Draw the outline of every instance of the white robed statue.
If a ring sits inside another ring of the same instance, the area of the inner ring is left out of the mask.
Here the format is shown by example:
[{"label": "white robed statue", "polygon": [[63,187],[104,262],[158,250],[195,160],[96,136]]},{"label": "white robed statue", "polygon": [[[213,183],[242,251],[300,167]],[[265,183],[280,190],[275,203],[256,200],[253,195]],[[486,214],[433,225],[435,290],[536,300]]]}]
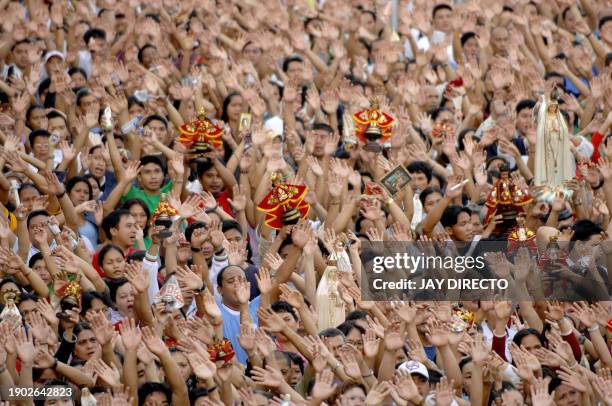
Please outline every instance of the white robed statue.
[{"label": "white robed statue", "polygon": [[563,184],[574,177],[575,165],[573,156],[570,147],[569,131],[565,120],[561,113],[554,91],[550,98],[546,93],[541,98],[538,112],[534,182],[536,186],[545,186],[544,199],[552,198],[557,191],[562,191],[566,194],[571,193]]}]

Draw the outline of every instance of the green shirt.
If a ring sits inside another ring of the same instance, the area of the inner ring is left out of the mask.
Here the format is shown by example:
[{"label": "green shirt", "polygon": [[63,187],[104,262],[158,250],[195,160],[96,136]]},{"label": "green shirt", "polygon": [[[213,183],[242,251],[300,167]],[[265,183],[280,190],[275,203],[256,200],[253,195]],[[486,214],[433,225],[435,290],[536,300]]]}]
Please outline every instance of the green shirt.
[{"label": "green shirt", "polygon": [[151,214],[153,214],[157,207],[160,201],[161,193],[168,193],[172,190],[174,182],[170,181],[160,189],[158,193],[152,195],[148,195],[145,191],[132,185],[129,190],[127,194],[122,197],[122,202],[130,199],[137,198],[143,200],[147,206]]}]

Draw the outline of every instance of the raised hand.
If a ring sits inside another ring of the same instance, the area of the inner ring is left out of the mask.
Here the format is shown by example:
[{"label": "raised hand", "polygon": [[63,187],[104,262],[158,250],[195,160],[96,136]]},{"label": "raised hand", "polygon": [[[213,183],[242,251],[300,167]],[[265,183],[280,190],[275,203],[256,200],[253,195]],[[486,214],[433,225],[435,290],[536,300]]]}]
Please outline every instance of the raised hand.
[{"label": "raised hand", "polygon": [[127,318],[121,323],[120,328],[120,333],[122,341],[126,351],[133,351],[137,349],[141,341],[141,334],[140,330],[136,325],[135,321],[131,318]]},{"label": "raised hand", "polygon": [[161,338],[155,332],[151,327],[146,326],[141,329],[142,337],[143,341],[149,350],[155,355],[159,357],[168,350]]},{"label": "raised hand", "polygon": [[177,267],[176,274],[181,286],[185,287],[194,291],[198,291],[205,285],[201,277],[190,269],[185,266],[183,267]]}]

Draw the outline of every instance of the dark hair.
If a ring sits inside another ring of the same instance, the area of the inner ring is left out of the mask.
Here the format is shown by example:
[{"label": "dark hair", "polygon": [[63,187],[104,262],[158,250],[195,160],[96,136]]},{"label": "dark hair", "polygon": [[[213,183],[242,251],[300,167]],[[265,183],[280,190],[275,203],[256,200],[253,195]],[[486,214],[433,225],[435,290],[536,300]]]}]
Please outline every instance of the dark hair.
[{"label": "dark hair", "polygon": [[531,335],[535,336],[539,340],[540,344],[543,344],[543,338],[540,332],[537,330],[533,328],[526,328],[519,330],[514,336],[512,341],[518,346],[520,347],[524,338]]},{"label": "dark hair", "polygon": [[312,130],[322,130],[326,131],[331,134],[333,134],[334,130],[333,131],[332,127],[325,123],[319,122],[313,123]]},{"label": "dark hair", "polygon": [[208,159],[207,160],[198,162],[197,164],[196,171],[198,178],[202,177],[207,171],[214,167],[212,160]]},{"label": "dark hair", "polygon": [[233,267],[241,269],[244,273],[244,271],[240,266],[234,265],[228,265],[226,266],[220,270],[217,276],[217,285],[220,287],[222,287],[223,280],[223,276],[226,270]]},{"label": "dark hair", "polygon": [[109,240],[111,236],[110,230],[113,228],[117,228],[119,224],[122,217],[131,215],[129,210],[123,209],[116,209],[103,218],[101,226],[102,229],[106,235]]},{"label": "dark hair", "polygon": [[43,137],[49,138],[51,134],[46,130],[44,129],[36,129],[30,133],[28,137],[30,145],[33,148],[34,143],[36,139],[36,138]]},{"label": "dark hair", "polygon": [[548,71],[550,72],[546,72],[544,76],[544,80],[547,80],[551,78],[559,78],[563,79],[565,77],[559,73],[555,71]]},{"label": "dark hair", "polygon": [[536,106],[536,101],[529,99],[523,99],[517,103],[515,110],[517,114],[521,112],[522,110],[527,109],[532,109]]},{"label": "dark hair", "polygon": [[283,72],[287,72],[288,69],[290,64],[293,62],[298,62],[302,63],[304,62],[303,58],[297,55],[293,55],[286,58],[285,59],[283,62],[282,67]]},{"label": "dark hair", "polygon": [[462,34],[460,38],[460,42],[462,47],[465,46],[465,43],[472,38],[476,38],[477,37],[476,33],[472,32],[466,32]]},{"label": "dark hair", "polygon": [[119,288],[128,283],[130,282],[125,278],[123,277],[119,278],[106,280],[106,283],[109,289],[109,295],[112,302],[112,303],[116,304],[116,296]]},{"label": "dark hair", "polygon": [[298,321],[298,317],[295,311],[294,307],[287,302],[285,301],[280,300],[275,302],[271,305],[272,312],[273,311],[276,313],[287,313],[291,314],[291,315],[295,321]]},{"label": "dark hair", "polygon": [[84,35],[84,40],[85,44],[89,44],[89,42],[92,38],[95,39],[99,39],[106,40],[106,33],[104,30],[97,28],[92,28],[88,30],[87,30]]},{"label": "dark hair", "polygon": [[148,43],[144,45],[139,49],[137,56],[138,61],[142,64],[142,60],[144,51],[149,48],[151,48],[157,50],[157,48],[152,44]]},{"label": "dark hair", "polygon": [[608,15],[601,18],[598,23],[598,30],[601,31],[602,26],[606,24],[608,22],[612,21],[612,15]]},{"label": "dark hair", "polygon": [[460,369],[461,371],[465,365],[470,363],[473,361],[471,356],[466,356],[461,359],[458,365]]},{"label": "dark hair", "polygon": [[302,373],[303,375],[305,366],[304,365],[304,361],[300,355],[293,352],[286,352],[290,358],[291,359],[291,363],[298,365],[299,368],[301,373]]},{"label": "dark hair", "polygon": [[79,89],[76,93],[76,105],[80,107],[81,99],[89,95],[93,95],[93,94],[89,88],[84,88],[86,87]]},{"label": "dark hair", "polygon": [[163,123],[166,129],[168,128],[168,120],[164,117],[162,115],[156,114],[152,114],[143,119],[142,126],[143,128],[151,122],[156,120],[159,121]]},{"label": "dark hair", "polygon": [[612,62],[612,52],[608,52],[606,55],[605,59],[604,66],[605,67],[609,66]]},{"label": "dark hair", "polygon": [[230,230],[236,230],[241,233],[242,233],[242,228],[238,222],[234,220],[224,220],[222,223],[222,227],[221,229],[223,233]]},{"label": "dark hair", "polygon": [[[65,386],[69,385],[64,381],[60,379],[52,379],[47,381],[46,381],[43,386],[44,389],[60,386]],[[34,405],[37,406],[44,406],[44,405],[46,401],[44,398],[36,398],[34,401]],[[72,403],[73,406],[75,405],[75,400],[72,398],[68,398]]]},{"label": "dark hair", "polygon": [[166,169],[164,164],[160,157],[156,155],[147,155],[140,158],[140,162],[142,167],[143,167],[148,164],[152,163],[158,165],[161,169],[164,174],[166,173]]},{"label": "dark hair", "polygon": [[225,98],[223,101],[222,106],[222,113],[220,119],[225,122],[229,122],[229,118],[227,110],[229,105],[230,104],[233,97],[237,96],[241,96],[240,93],[236,92],[230,92]]},{"label": "dark hair", "polygon": [[434,187],[427,187],[421,192],[419,196],[419,200],[420,200],[422,205],[424,205],[427,197],[432,194],[434,193],[438,193],[443,196],[443,193],[441,189]]},{"label": "dark hair", "polygon": [[[90,179],[93,179],[96,183],[98,187],[98,189],[101,189],[100,181],[92,174],[90,173],[83,175],[83,178],[89,182]],[[92,200],[93,198],[93,187],[92,189]],[[90,184],[91,186],[91,183]]]},{"label": "dark hair", "polygon": [[436,14],[440,11],[445,9],[451,11],[452,13],[453,9],[450,5],[446,4],[442,3],[444,4],[439,4],[435,6],[434,7],[432,11],[432,18],[435,18]]},{"label": "dark hair", "polygon": [[430,182],[432,178],[432,170],[430,166],[426,162],[422,161],[415,161],[411,163],[405,168],[407,169],[409,173],[413,174],[414,173],[421,173],[425,175],[427,179],[428,182]]},{"label": "dark hair", "polygon": [[337,328],[328,328],[321,331],[317,334],[321,337],[325,337],[330,338],[340,336],[344,339],[346,338],[343,332]]},{"label": "dark hair", "polygon": [[91,200],[93,197],[93,191],[91,185],[88,181],[84,176],[75,176],[68,180],[66,184],[66,192],[69,194],[74,187],[79,183],[85,183],[87,186],[88,191],[89,195],[88,200]]},{"label": "dark hair", "polygon": [[115,250],[120,253],[123,258],[124,252],[117,246],[113,244],[107,244],[99,251],[98,256],[98,263],[101,269],[105,257],[111,250]]},{"label": "dark hair", "polygon": [[81,315],[87,314],[85,313],[92,308],[92,304],[95,299],[99,300],[103,302],[108,308],[112,308],[113,305],[109,298],[107,294],[94,291],[84,292],[82,298]]},{"label": "dark hair", "polygon": [[574,233],[570,241],[587,241],[591,236],[601,234],[604,230],[596,224],[589,220],[583,219],[575,222],[572,228],[573,228]]},{"label": "dark hair", "polygon": [[344,335],[345,337],[354,329],[358,330],[361,335],[365,334],[366,330],[362,327],[356,324],[355,321],[348,321],[348,320],[337,326],[337,329],[341,331]]},{"label": "dark hair", "polygon": [[194,406],[197,400],[198,399],[202,397],[208,397],[209,395],[209,391],[205,388],[197,387],[190,391],[189,394],[190,404]]},{"label": "dark hair", "polygon": [[128,255],[129,256],[125,259],[129,262],[136,261],[140,262],[144,261],[144,260],[146,256],[146,251],[144,250],[137,250],[139,251],[135,251]]},{"label": "dark hair", "polygon": [[36,252],[28,261],[28,267],[31,268],[35,265],[36,262],[40,260],[45,260],[40,252]]},{"label": "dark hair", "polygon": [[87,321],[81,321],[76,324],[73,330],[73,333],[75,337],[79,337],[77,336],[82,332],[86,330],[92,330],[91,326],[90,325]]},{"label": "dark hair", "polygon": [[364,311],[358,310],[354,310],[347,315],[345,320],[347,321],[366,320],[368,313]]},{"label": "dark hair", "polygon": [[85,70],[79,67],[71,67],[68,71],[68,75],[72,77],[72,75],[76,73],[80,73],[81,75],[87,79],[87,74]]},{"label": "dark hair", "polygon": [[206,227],[206,223],[202,221],[196,221],[192,223],[185,229],[185,230],[184,234],[187,241],[191,243],[191,240],[193,232],[197,229]]},{"label": "dark hair", "polygon": [[129,96],[128,99],[128,109],[130,108],[135,104],[139,105],[140,107],[144,108],[144,104],[140,101],[134,96]]},{"label": "dark hair", "polygon": [[31,221],[34,217],[43,216],[50,217],[49,213],[45,210],[36,210],[31,212],[30,212],[27,218],[27,220],[26,224],[28,229],[29,229]]},{"label": "dark hair", "polygon": [[148,396],[156,392],[160,392],[164,394],[168,400],[168,404],[172,404],[172,393],[168,385],[156,382],[146,382],[138,388],[138,402],[139,406],[142,406]]},{"label": "dark hair", "polygon": [[148,207],[144,201],[142,199],[138,198],[132,198],[127,200],[122,204],[121,208],[129,211],[133,206],[138,205],[142,208],[146,215],[147,219],[147,224],[143,232],[146,236],[150,217],[151,219],[151,213]]},{"label": "dark hair", "polygon": [[435,121],[439,117],[441,113],[446,112],[452,113],[450,110],[444,107],[441,107],[434,109],[429,112],[430,115],[432,120]]},{"label": "dark hair", "polygon": [[446,208],[443,213],[440,222],[443,227],[451,227],[457,224],[459,215],[462,213],[466,213],[471,217],[471,211],[468,207],[457,205],[451,205]]}]

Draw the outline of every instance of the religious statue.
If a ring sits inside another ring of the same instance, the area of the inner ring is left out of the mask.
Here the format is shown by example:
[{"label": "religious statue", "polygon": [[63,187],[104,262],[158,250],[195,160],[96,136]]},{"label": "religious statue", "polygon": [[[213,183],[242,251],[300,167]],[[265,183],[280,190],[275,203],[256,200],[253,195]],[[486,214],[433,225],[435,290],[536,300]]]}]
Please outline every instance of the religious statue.
[{"label": "religious statue", "polygon": [[511,231],[508,237],[508,253],[512,254],[520,248],[524,247],[528,249],[531,254],[537,254],[536,234],[525,225],[525,218],[522,214],[516,217],[517,227]]},{"label": "religious statue", "polygon": [[495,183],[488,196],[486,201],[487,211],[484,221],[485,225],[491,221],[495,215],[502,215],[502,223],[497,225],[492,234],[497,237],[504,237],[507,232],[516,226],[516,219],[519,214],[523,213],[523,208],[533,200],[531,196],[517,185],[513,181],[510,177],[510,171],[507,165],[502,165],[499,170],[500,174],[500,178]]},{"label": "religious statue", "polygon": [[272,172],[271,179],[273,186],[269,193],[264,197],[257,207],[257,209],[265,213],[265,224],[271,228],[276,229],[280,229],[287,225],[296,224],[301,218],[305,218],[309,212],[310,206],[304,199],[309,189],[304,185],[297,185],[284,183],[282,179],[282,174],[276,172]]},{"label": "religious statue", "polygon": [[544,194],[544,200],[552,199],[556,191],[562,191],[568,195],[569,191],[563,186],[565,182],[573,177],[574,167],[567,124],[561,113],[557,99],[557,93],[555,88],[550,96],[546,94],[542,96],[538,112],[535,166],[535,176],[534,181],[536,186],[545,186],[547,190]]},{"label": "religious statue", "polygon": [[381,110],[377,99],[372,99],[370,108],[361,111],[354,114],[353,118],[355,125],[355,136],[365,144],[364,150],[379,153],[383,150],[381,145],[392,136],[392,126],[395,121],[393,117]]},{"label": "religious statue", "polygon": [[188,149],[188,157],[190,162],[200,162],[208,160],[207,155],[212,151],[223,148],[223,144],[222,137],[224,133],[224,129],[206,117],[206,113],[204,109],[200,109],[195,120],[184,124],[179,127],[180,136],[176,140]]}]

